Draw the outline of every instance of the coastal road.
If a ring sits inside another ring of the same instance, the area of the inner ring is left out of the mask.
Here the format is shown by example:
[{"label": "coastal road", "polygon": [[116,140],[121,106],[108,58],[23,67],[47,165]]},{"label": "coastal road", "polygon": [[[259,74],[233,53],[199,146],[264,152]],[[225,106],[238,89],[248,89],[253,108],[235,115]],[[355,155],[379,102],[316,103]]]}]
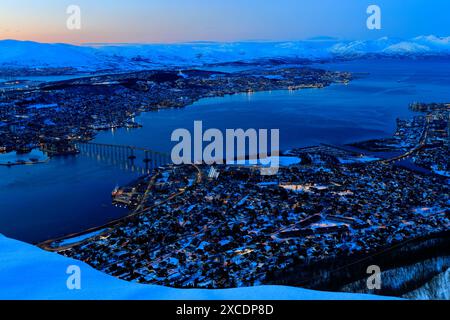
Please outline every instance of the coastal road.
[{"label": "coastal road", "polygon": [[[184,190],[171,195],[163,201],[148,207],[143,207],[145,203],[145,200],[148,196],[156,179],[156,174],[150,180],[145,193],[137,209],[136,209],[130,214],[122,218],[110,222],[101,226],[96,227],[55,239],[51,239],[38,244],[37,246],[47,251],[54,252],[61,252],[76,246],[87,242],[93,239],[107,234],[116,227],[125,223],[130,219],[150,211],[159,206],[168,202],[184,193]],[[86,238],[81,241],[58,247],[53,247],[52,244],[56,242],[60,242],[85,235],[88,235],[92,233],[96,235]],[[197,175],[195,185],[202,181],[202,173],[199,167],[195,165],[193,165],[197,171]]]},{"label": "coastal road", "polygon": [[384,164],[395,163],[410,157],[425,147],[428,136],[430,121],[429,117],[427,115],[427,118],[424,130],[418,144],[414,148],[399,156],[389,159],[380,161]]}]

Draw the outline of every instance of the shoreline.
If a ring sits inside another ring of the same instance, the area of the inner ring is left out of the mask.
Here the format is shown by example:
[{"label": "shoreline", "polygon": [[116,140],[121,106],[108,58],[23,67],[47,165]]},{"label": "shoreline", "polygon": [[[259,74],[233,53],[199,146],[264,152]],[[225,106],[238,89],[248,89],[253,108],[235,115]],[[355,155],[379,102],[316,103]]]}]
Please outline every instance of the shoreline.
[{"label": "shoreline", "polygon": [[[128,122],[135,118],[140,116],[145,113],[157,112],[161,110],[172,109],[182,109],[191,106],[200,101],[208,99],[213,99],[244,94],[250,94],[277,91],[285,91],[283,92],[298,91],[308,89],[324,89],[333,85],[347,85],[356,79],[353,72],[339,71],[334,71],[321,68],[302,65],[287,65],[285,69],[295,68],[302,69],[310,69],[316,71],[322,71],[336,73],[343,77],[345,80],[338,78],[331,80],[325,80],[293,86],[278,88],[274,85],[275,89],[259,88],[241,89],[230,93],[226,92],[219,93],[213,90],[214,94],[203,93],[196,97],[191,97],[190,101],[186,104],[180,105],[163,105],[161,101],[153,105],[148,105],[146,110],[136,109],[135,113],[127,116],[126,120],[116,125],[113,129],[126,129]],[[41,90],[54,86],[70,86],[78,81],[91,80],[97,78],[111,77],[115,76],[132,75],[138,76],[147,72],[161,72],[166,69],[151,69],[147,70],[131,71],[121,73],[108,73],[97,75],[93,75],[85,77],[78,77],[64,80],[44,82],[35,88]],[[84,136],[74,142],[76,143],[95,140],[97,136],[100,132],[110,130],[110,128],[104,128],[102,129],[93,129],[93,135]],[[4,164],[0,163],[0,166],[12,166],[38,164],[36,163],[20,163]],[[271,67],[270,66],[255,66],[255,70],[268,70],[263,67]],[[191,70],[207,72],[217,72],[204,69],[197,70],[188,68],[185,70]],[[72,152],[59,154],[61,156],[74,155]],[[48,157],[45,161],[38,163],[46,163],[50,161],[52,157]],[[246,78],[248,70],[244,70],[242,76]],[[232,75],[234,72],[225,72],[225,74]],[[20,91],[32,91],[32,88]],[[136,129],[142,126],[140,125],[136,127],[131,128]],[[44,152],[46,151],[40,148],[38,149]],[[168,71],[174,71],[169,68]]]},{"label": "shoreline", "polygon": [[[59,252],[64,251],[72,247],[82,244],[98,237],[100,237],[122,224],[125,224],[128,220],[132,219],[137,216],[144,213],[139,211],[131,211],[125,216],[114,220],[99,226],[97,226],[78,232],[73,233],[65,236],[59,237],[55,239],[51,239],[33,244],[47,251],[55,252]],[[92,237],[85,238],[81,241],[72,243],[67,246],[53,248],[50,244],[57,242],[61,242],[93,233],[96,234]],[[149,208],[146,208],[146,211],[154,208],[168,201],[173,197],[177,196],[179,194],[175,194],[170,196],[166,199],[160,203]],[[191,187],[195,186],[195,185],[201,178],[201,173],[197,166],[193,165],[198,171],[199,175],[196,182]],[[149,181],[149,187],[150,187],[152,181]],[[97,233],[95,232],[103,231],[104,232]],[[144,179],[141,177],[139,180]]]},{"label": "shoreline", "polygon": [[[129,83],[138,82],[165,72],[173,73],[173,70],[157,70],[151,69],[115,74],[106,74],[98,76],[76,78],[62,81],[53,81],[24,90],[16,90],[21,93],[39,91],[42,95],[42,92],[49,92],[63,88],[76,88],[80,86],[99,87],[95,81],[106,81],[104,87],[115,89],[124,87],[146,98],[152,98],[157,99],[147,104],[138,104],[131,106],[133,113],[129,112],[120,116],[114,128],[126,128],[130,120],[144,112],[149,112],[172,108],[175,109],[187,107],[203,99],[212,98],[218,98],[230,95],[280,90],[287,91],[292,91],[315,88],[319,89],[327,87],[333,84],[344,84],[355,80],[351,72],[330,71],[320,68],[313,68],[302,66],[284,68],[276,71],[283,72],[283,80],[279,82],[273,81],[271,82],[262,76],[248,74],[243,71],[236,73],[223,73],[229,81],[225,84],[220,82],[208,84],[207,88],[200,90],[195,87],[197,80],[202,79],[201,75],[194,75],[186,79],[186,85],[191,86],[183,89],[187,91],[186,96],[167,97],[155,95],[148,87],[147,91],[141,88],[131,88]],[[315,78],[304,83],[286,71],[294,68],[298,73],[308,71],[313,73]],[[85,133],[72,143],[94,139],[100,130],[93,127],[91,132]],[[218,74],[217,71],[197,70],[187,68],[186,72]],[[267,66],[253,71],[270,72]],[[249,83],[243,84],[237,80],[245,80]],[[177,88],[174,84],[171,89]],[[152,79],[159,84],[158,80]],[[95,126],[95,122],[90,125]],[[262,79],[267,80],[265,83]]]}]

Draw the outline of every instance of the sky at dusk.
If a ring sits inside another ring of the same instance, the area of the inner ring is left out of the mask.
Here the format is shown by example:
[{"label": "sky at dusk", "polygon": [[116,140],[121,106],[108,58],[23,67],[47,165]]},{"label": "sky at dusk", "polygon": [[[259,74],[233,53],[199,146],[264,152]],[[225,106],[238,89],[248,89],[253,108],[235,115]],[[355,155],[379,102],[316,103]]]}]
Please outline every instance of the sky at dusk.
[{"label": "sky at dusk", "polygon": [[[446,0],[262,0],[72,0],[0,0],[0,39],[32,40],[44,42],[93,43],[121,42],[126,43],[148,43],[202,41],[288,40],[299,40],[322,36],[336,37],[342,39],[370,39],[384,36],[404,38],[409,38],[420,35],[450,36],[450,1]],[[367,7],[372,4],[380,5],[382,12],[382,30],[370,30],[366,28]],[[66,26],[67,15],[66,10],[69,5],[78,5],[81,10],[81,30],[69,30]]]}]

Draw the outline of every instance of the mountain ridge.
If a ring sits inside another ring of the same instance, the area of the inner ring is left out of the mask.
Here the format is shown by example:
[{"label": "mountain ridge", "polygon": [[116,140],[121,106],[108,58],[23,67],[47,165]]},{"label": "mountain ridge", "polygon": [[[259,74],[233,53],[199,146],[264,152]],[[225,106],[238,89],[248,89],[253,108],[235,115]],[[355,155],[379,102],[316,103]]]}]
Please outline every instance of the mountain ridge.
[{"label": "mountain ridge", "polygon": [[240,61],[252,61],[260,59],[279,58],[291,58],[304,59],[312,61],[340,58],[352,59],[375,55],[397,57],[450,56],[450,37],[439,37],[432,35],[420,36],[410,39],[404,39],[383,37],[375,40],[340,40],[322,37],[315,39],[296,41],[233,42],[193,42],[169,44],[100,44],[78,45],[59,43],[42,43],[30,41],[22,41],[10,39],[0,41],[0,68],[58,68],[69,67],[84,71],[95,71],[103,69],[115,68],[121,70],[170,67],[199,66]]}]

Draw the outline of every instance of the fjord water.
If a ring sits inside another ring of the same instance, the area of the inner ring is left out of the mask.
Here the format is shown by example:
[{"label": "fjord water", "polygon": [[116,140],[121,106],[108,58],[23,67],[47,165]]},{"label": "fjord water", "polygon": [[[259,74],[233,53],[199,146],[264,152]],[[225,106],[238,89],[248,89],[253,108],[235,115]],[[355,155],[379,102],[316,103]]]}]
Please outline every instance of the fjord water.
[{"label": "fjord water", "polygon": [[[407,106],[413,101],[436,102],[450,102],[450,62],[443,60],[422,61],[400,60],[370,60],[318,65],[325,69],[356,72],[359,78],[346,85],[333,85],[324,89],[310,89],[292,92],[284,91],[265,92],[204,99],[183,109],[171,109],[143,114],[136,119],[144,128],[130,130],[124,129],[99,133],[95,141],[101,143],[131,145],[169,152],[174,144],[170,140],[172,130],[179,128],[193,129],[194,120],[202,120],[204,128],[280,129],[280,141],[282,150],[322,143],[340,144],[367,139],[390,136],[395,128],[395,119],[412,116]],[[71,233],[102,224],[126,214],[126,210],[112,207],[110,192],[117,185],[125,185],[140,174],[121,169],[116,165],[81,155],[76,157],[53,158],[49,163],[30,166],[0,167],[0,232],[10,237],[29,242],[37,242]]]}]

